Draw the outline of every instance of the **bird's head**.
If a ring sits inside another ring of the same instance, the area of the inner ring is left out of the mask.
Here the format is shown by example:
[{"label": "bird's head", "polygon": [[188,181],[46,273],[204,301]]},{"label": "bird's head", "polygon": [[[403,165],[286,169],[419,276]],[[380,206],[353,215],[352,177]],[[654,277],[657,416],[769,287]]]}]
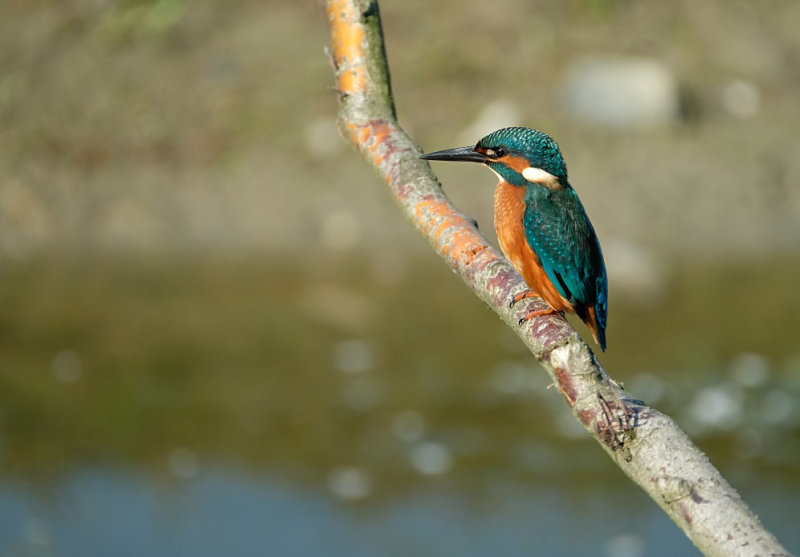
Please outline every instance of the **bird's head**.
[{"label": "bird's head", "polygon": [[430,160],[479,162],[485,164],[507,182],[519,186],[532,182],[555,188],[564,186],[567,182],[567,169],[557,143],[547,134],[533,129],[521,127],[509,127],[495,131],[479,140],[476,145],[434,152],[423,155],[419,158]]}]

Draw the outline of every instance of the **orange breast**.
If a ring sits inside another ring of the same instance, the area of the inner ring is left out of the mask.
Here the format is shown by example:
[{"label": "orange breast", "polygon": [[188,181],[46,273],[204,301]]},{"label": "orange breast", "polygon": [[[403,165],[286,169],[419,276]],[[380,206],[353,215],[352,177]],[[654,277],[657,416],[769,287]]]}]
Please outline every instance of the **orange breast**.
[{"label": "orange breast", "polygon": [[543,298],[553,309],[559,311],[574,312],[573,306],[565,299],[560,294],[547,276],[536,255],[529,245],[525,236],[523,223],[525,190],[524,186],[514,186],[504,181],[500,181],[495,191],[494,204],[495,227],[501,250],[524,279],[531,290]]}]

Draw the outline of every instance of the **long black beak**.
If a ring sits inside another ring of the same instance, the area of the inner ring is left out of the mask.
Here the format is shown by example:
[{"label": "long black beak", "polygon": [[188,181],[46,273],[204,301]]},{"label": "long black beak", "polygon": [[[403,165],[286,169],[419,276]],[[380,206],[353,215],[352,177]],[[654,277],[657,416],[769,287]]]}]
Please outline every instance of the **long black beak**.
[{"label": "long black beak", "polygon": [[475,146],[469,146],[443,150],[421,155],[419,158],[427,160],[450,161],[464,161],[484,163],[490,161],[489,157],[475,150]]}]

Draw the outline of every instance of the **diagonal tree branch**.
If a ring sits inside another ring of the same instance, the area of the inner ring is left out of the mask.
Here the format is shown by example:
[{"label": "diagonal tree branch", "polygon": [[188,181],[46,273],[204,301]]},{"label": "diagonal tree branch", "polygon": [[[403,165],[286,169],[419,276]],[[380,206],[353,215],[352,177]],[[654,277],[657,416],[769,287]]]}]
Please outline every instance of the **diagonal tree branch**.
[{"label": "diagonal tree branch", "polygon": [[558,315],[543,316],[519,326],[519,318],[545,303],[537,299],[510,309],[508,302],[517,293],[525,290],[525,283],[498,251],[480,234],[473,222],[450,203],[426,162],[418,159],[420,151],[396,122],[377,0],[326,0],[332,44],[332,56],[339,99],[338,123],[340,131],[381,175],[405,216],[465,283],[515,331],[553,380],[575,415],[625,473],[654,499],[705,555],[789,555],[772,534],[765,529],[737,493],[671,418],[632,398],[614,382],[568,322]]}]

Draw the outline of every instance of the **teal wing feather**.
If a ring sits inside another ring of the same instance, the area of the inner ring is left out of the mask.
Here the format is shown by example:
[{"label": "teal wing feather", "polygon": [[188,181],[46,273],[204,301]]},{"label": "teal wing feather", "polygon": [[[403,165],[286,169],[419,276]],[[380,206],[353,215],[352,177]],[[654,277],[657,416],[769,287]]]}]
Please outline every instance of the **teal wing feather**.
[{"label": "teal wing feather", "polygon": [[527,241],[537,256],[548,277],[560,294],[574,306],[579,317],[585,319],[589,308],[594,308],[597,322],[597,334],[601,347],[605,350],[605,333],[607,317],[607,277],[602,252],[595,232],[575,191],[568,185],[561,189],[553,190],[537,184],[531,184],[527,186],[523,223]]}]

